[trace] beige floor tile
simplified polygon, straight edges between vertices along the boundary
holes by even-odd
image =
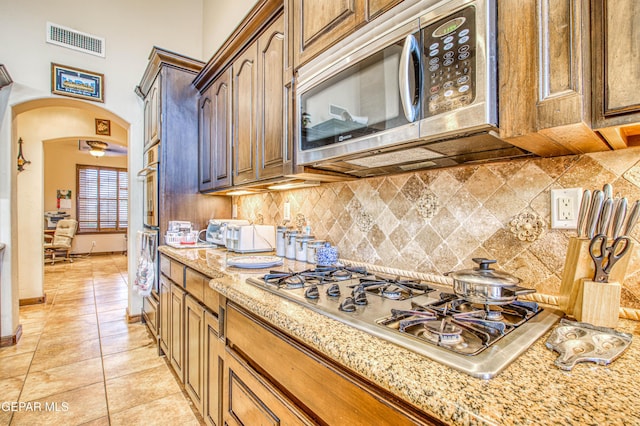
[[[96,310],[95,304],[91,303],[92,304],[72,305],[54,305],[51,311],[51,316],[58,318],[63,318],[80,316],[92,314],[95,316]]]
[[[98,321],[101,323],[105,322],[109,322],[118,320],[127,319],[126,307],[125,307],[110,311],[103,311],[105,312],[98,311]]]
[[[89,422],[83,423],[79,426],[109,426],[110,424],[108,416],[104,416],[106,417],[99,418]]]
[[[0,364],[0,379],[5,379],[17,376],[24,376],[27,372],[33,358],[33,352],[29,352],[2,358]]]
[[[30,336],[37,335],[41,334],[44,328],[45,322],[43,321],[39,321],[41,322],[35,322],[25,323],[21,322],[22,328],[22,336]]]
[[[83,341],[97,339],[99,338],[98,328],[98,324],[93,324],[76,327],[72,326],[57,333],[47,332],[42,333],[39,345],[40,344],[58,343],[73,344]]]
[[[158,356],[156,345],[151,346],[144,346],[130,351],[122,352],[111,355],[107,355],[103,357],[103,362],[105,373],[106,380],[113,378],[122,376],[162,365],[166,365],[164,359]]]
[[[101,322],[100,321],[99,326],[100,334],[101,338],[114,335],[128,332],[133,330],[137,330],[139,323],[129,324],[125,318],[120,319],[115,321]]]
[[[40,339],[40,334],[34,335],[23,335],[20,339],[16,345],[5,347],[0,348],[0,359],[7,357],[25,353],[29,352],[33,352],[36,350],[38,343]]]
[[[58,333],[67,332],[73,330],[91,330],[97,326],[97,319],[95,314],[90,314],[86,315],[83,315],[67,317],[57,317],[56,315],[52,315],[47,321],[44,328],[43,333],[50,333],[54,334]]]
[[[25,374],[20,376],[16,376],[0,380],[0,402],[13,402],[18,401],[18,398],[22,389],[25,378]]]
[[[125,300],[115,301],[110,302],[98,303],[96,307],[97,312],[100,313],[117,310],[123,309],[127,307],[128,303],[126,299]]]
[[[33,358],[30,372],[41,371],[77,362],[94,358],[99,358],[101,355],[100,340],[97,339],[74,342],[66,342],[58,340],[53,340],[44,342],[40,342]]]
[[[107,380],[106,384],[109,409],[112,412],[118,412],[138,405],[147,403],[180,392],[180,388],[167,365],[163,364],[156,367],[113,379]]]
[[[189,403],[185,398],[181,392],[179,392],[152,402],[136,406],[120,412],[110,414],[112,426],[124,425],[128,426],[134,424],[150,424],[159,426],[166,425],[199,425],[190,407]]]
[[[43,398],[49,395],[53,395],[97,383],[102,383],[103,379],[102,362],[101,358],[95,358],[42,371],[30,373],[26,379],[23,391],[20,398],[24,401],[29,401]]]
[[[142,323],[133,324],[131,331],[125,333],[101,337],[101,343],[103,355],[107,355],[130,350],[144,346],[153,345],[155,348],[155,343],[150,337],[146,327]]]
[[[104,304],[108,304],[118,302],[123,302],[126,307],[128,296],[126,292],[116,291],[116,292],[101,294],[96,295],[96,304],[99,306]]]
[[[11,425],[23,425],[76,425],[102,418],[108,414],[104,387],[103,382],[88,386],[30,401],[33,407],[41,407],[41,410],[27,411],[22,411],[15,413]]]
[[[94,300],[94,292],[93,287],[89,289],[84,289],[80,291],[57,291],[55,301],[57,303],[63,303],[69,301],[85,300],[88,303],[92,303]]]

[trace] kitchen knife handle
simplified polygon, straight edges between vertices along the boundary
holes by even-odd
[[[585,230],[585,223],[590,208],[591,196],[591,191],[587,189],[583,193],[577,224],[577,236],[580,237],[584,236]]]
[[[640,215],[640,200],[637,200],[634,204],[630,213],[629,218],[628,218],[623,236],[630,236],[631,233],[637,222]]]
[[[619,202],[616,209],[615,208],[615,213],[613,221],[612,233],[612,237],[615,241],[620,235],[626,214],[628,201],[624,196]]]
[[[609,198],[604,201],[601,215],[599,221],[599,234],[607,235],[611,218],[613,207],[613,199]]]
[[[603,192],[599,190],[595,190],[593,195],[589,217],[587,223],[587,235],[589,239],[592,239],[596,233],[598,222],[600,216],[600,212],[602,207],[604,196]]]

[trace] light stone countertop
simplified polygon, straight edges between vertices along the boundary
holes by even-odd
[[[159,251],[212,278],[209,285],[223,295],[296,338],[431,415],[449,424],[462,425],[640,425],[640,349],[637,341],[640,337],[640,322],[620,320],[616,330],[634,334],[634,341],[621,357],[608,366],[602,366],[591,363],[579,363],[570,371],[562,371],[553,364],[558,354],[546,348],[545,343],[548,333],[497,376],[488,380],[477,379],[330,318],[245,282],[248,277],[264,275],[265,269],[249,270],[226,266],[226,258],[235,255],[223,249],[177,249],[162,245]],[[300,270],[309,268],[309,264],[285,259],[284,269]]]

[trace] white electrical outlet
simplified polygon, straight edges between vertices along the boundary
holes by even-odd
[[[569,189],[559,189],[551,190],[551,229],[576,229],[582,195],[582,188],[573,188]]]
[[[290,203],[289,201],[285,201],[284,205],[284,209],[283,220],[289,221],[290,219],[291,221],[291,214]]]

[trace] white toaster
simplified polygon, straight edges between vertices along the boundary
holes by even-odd
[[[242,253],[255,252],[265,252],[275,250],[275,227],[272,225],[236,225],[228,224],[226,230],[226,248],[230,251]]]
[[[249,225],[249,220],[229,219],[211,219],[208,224],[205,236],[206,241],[215,244],[222,246],[226,246],[226,231],[228,225]]]

